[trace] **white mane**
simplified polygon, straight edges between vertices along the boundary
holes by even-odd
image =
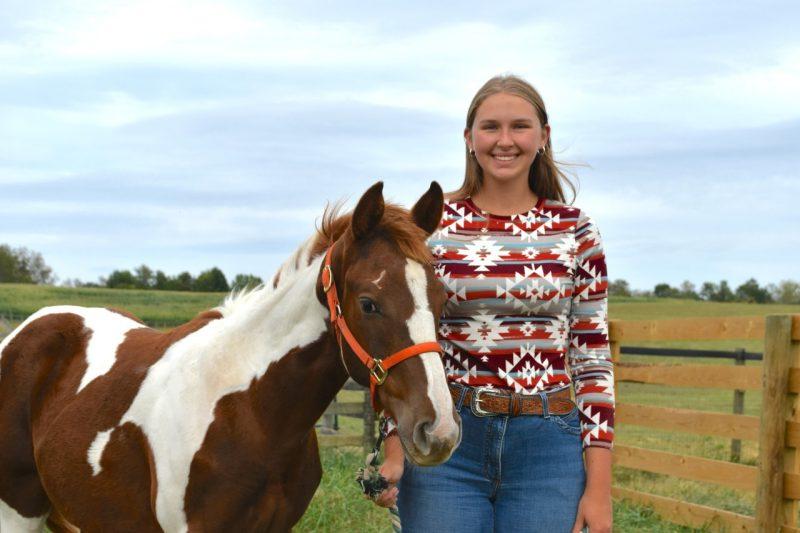
[[[221,306],[214,309],[226,317],[252,309],[254,305],[259,305],[263,300],[271,295],[279,288],[289,283],[309,264],[311,259],[310,254],[317,237],[315,233],[296,249],[279,268],[272,281],[268,283],[264,283],[252,288],[233,289],[226,297]],[[277,279],[277,283],[273,280]]]

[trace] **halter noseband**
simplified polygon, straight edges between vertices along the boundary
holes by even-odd
[[[342,338],[346,341],[350,348],[370,372],[370,394],[373,407],[376,411],[376,387],[383,384],[387,377],[390,369],[408,358],[428,352],[442,353],[442,350],[438,342],[429,342],[414,344],[384,358],[374,358],[361,346],[347,326],[341,307],[331,268],[332,245],[327,250],[321,277],[322,286],[327,298],[331,324],[336,334],[342,358],[342,362],[349,376],[349,370],[344,362]]]

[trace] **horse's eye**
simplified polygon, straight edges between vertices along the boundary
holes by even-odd
[[[361,297],[359,300],[362,312],[366,314],[375,314],[379,313],[379,309],[376,303],[372,300],[366,297]]]

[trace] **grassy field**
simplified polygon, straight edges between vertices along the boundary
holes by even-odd
[[[124,290],[97,288],[72,288],[41,286],[18,284],[0,284],[0,316],[9,315],[24,317],[45,306],[58,305],[78,305],[90,307],[111,307],[129,311],[149,324],[161,327],[178,325],[190,319],[199,312],[219,305],[225,297],[225,293],[185,292],[138,290]]]
[[[185,321],[200,311],[217,305],[225,295],[220,294],[94,289],[72,289],[0,284],[0,314],[26,315],[45,305],[69,304],[126,308],[150,323],[172,325]],[[358,449],[325,449],[322,454],[325,473],[320,488],[296,531],[390,531],[387,512],[360,498],[354,479],[355,471],[364,459]],[[770,314],[800,314],[800,306],[779,305],[727,304],[666,299],[639,299],[621,298],[610,301],[611,319],[644,320],[695,317],[731,316],[760,316]],[[623,486],[747,514],[753,514],[754,494],[663,476],[615,468],[615,483]],[[720,412],[732,412],[733,391],[702,389],[678,389],[652,385],[622,383],[617,391],[618,399],[625,402],[679,407]],[[617,427],[617,443],[723,460],[729,460],[730,440],[659,431],[635,426]],[[647,508],[618,502],[615,506],[615,531],[630,532],[646,531],[661,532],[693,531],[660,521]],[[762,341],[667,342],[648,344],[667,347],[733,350],[739,347],[758,352],[763,351]],[[625,355],[622,360],[639,362],[713,365],[734,363],[720,360],[632,356]],[[747,392],[745,399],[745,414],[760,414],[761,398],[759,393]],[[743,441],[741,463],[756,464],[757,443]],[[361,429],[361,420],[341,418],[343,432],[358,433]],[[342,393],[341,399],[352,399],[360,393]]]

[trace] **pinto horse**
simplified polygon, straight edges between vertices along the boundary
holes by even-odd
[[[381,182],[367,190],[351,215],[325,214],[321,230],[287,260],[270,286],[230,297],[220,307],[166,333],[151,329],[126,313],[106,309],[65,306],[45,308],[32,315],[0,344],[0,532],[40,531],[45,522],[55,531],[287,531],[301,518],[322,478],[314,425],[349,376],[367,386],[371,373],[332,323],[325,289],[336,285],[340,299],[335,303],[357,343],[372,355],[394,354],[435,340],[436,323],[446,296],[434,277],[425,240],[439,224],[443,191],[435,181],[410,212],[383,201]],[[421,466],[445,462],[460,441],[460,420],[450,399],[440,358],[431,350],[397,363],[375,390],[374,400],[394,415],[407,457]]]

